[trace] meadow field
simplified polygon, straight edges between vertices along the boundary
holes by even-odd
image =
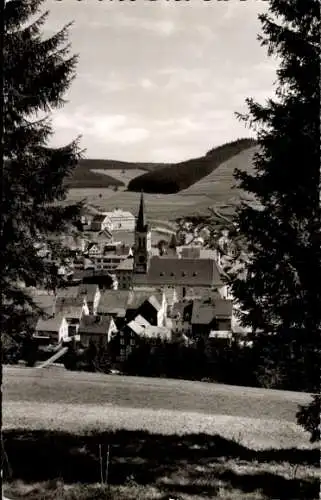
[[[140,169],[91,169],[92,172],[106,175],[114,178],[122,182],[127,188],[128,183],[134,178],[139,176],[145,173],[147,171]]]
[[[6,452],[11,475],[6,484],[7,497],[35,500],[59,498],[68,499],[166,499],[170,498],[192,500],[216,498],[245,500],[275,498],[314,498],[318,482],[318,449],[309,444],[308,435],[294,422],[298,404],[305,404],[309,398],[307,394],[284,391],[276,391],[179,380],[129,377],[110,375],[70,372],[58,367],[39,369],[19,367],[4,367],[3,380],[3,411],[2,420]],[[103,447],[104,458],[109,445],[111,450],[109,487],[99,486],[99,444]],[[76,482],[88,483],[82,487]]]
[[[307,394],[284,391],[277,391],[171,379],[143,378],[71,372],[55,367],[40,369],[6,367],[4,371],[3,390],[3,428],[8,429],[23,427],[33,429],[47,429],[76,432],[98,428],[143,430],[165,434],[181,434],[194,432],[217,433],[229,439],[238,436],[242,443],[260,448],[297,446],[304,447],[308,442],[307,434],[295,424],[295,415],[298,404],[305,404],[309,398]]]
[[[245,150],[223,163],[211,173],[200,180],[188,188],[180,192],[180,196],[205,196],[214,202],[217,207],[221,204],[234,206],[239,200],[240,196],[244,197],[246,193],[242,193],[237,187],[237,183],[233,176],[235,168],[245,169],[248,173],[253,173],[254,169],[252,163],[254,155],[258,148],[254,147]]]

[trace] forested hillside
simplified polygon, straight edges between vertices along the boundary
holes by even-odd
[[[176,193],[187,188],[204,177],[208,175],[222,163],[244,150],[254,146],[256,143],[255,139],[247,138],[237,140],[218,147],[211,150],[203,157],[189,160],[175,164],[170,164],[139,176],[131,180],[128,186],[128,190],[136,192],[142,190],[147,193],[161,193],[165,194]]]

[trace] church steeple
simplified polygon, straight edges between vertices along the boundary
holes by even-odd
[[[147,229],[147,223],[146,216],[144,198],[144,194],[142,190],[141,192],[140,202],[136,226],[136,230],[139,232],[145,232]]]
[[[144,274],[147,272],[149,265],[149,260],[152,246],[151,241],[151,232],[148,225],[146,215],[143,192],[141,192],[140,202],[138,214],[136,222],[135,235],[134,258],[134,274]]]

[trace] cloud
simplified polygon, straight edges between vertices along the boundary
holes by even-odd
[[[146,139],[149,135],[149,131],[142,127],[133,126],[129,117],[119,114],[110,115],[106,114],[86,114],[83,109],[72,114],[68,115],[61,113],[57,113],[53,118],[53,124],[54,128],[68,130],[72,129],[74,133],[83,135],[84,137],[93,136],[97,140],[103,140],[107,142],[123,144],[126,143],[132,144]]]
[[[151,88],[155,87],[155,85],[151,80],[147,78],[143,78],[140,82],[140,86],[144,89],[151,89]]]
[[[201,68],[187,69],[183,67],[169,67],[158,71],[158,75],[162,77],[166,77],[167,81],[163,87],[163,89],[170,90],[175,90],[180,89],[186,91],[186,85],[202,88],[204,85],[210,74],[210,70],[207,68]]]
[[[87,24],[91,29],[102,28],[106,28],[108,27],[114,29],[124,28],[139,31],[143,30],[151,32],[158,35],[167,37],[180,30],[176,22],[171,19],[167,18],[162,19],[148,18],[144,16],[139,16],[127,15],[122,12],[117,12],[105,19],[91,21]]]

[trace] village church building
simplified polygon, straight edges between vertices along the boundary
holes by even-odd
[[[170,303],[174,293],[176,301],[187,299],[203,298],[214,294],[223,299],[227,299],[227,288],[221,279],[222,271],[214,258],[183,258],[176,253],[157,255],[152,247],[151,230],[147,221],[143,192],[141,194],[139,209],[135,229],[135,239],[133,256],[128,259],[126,280],[122,280],[120,275],[124,268],[119,270],[118,281],[124,283],[120,288],[140,289],[145,288],[164,291],[169,303]]]

